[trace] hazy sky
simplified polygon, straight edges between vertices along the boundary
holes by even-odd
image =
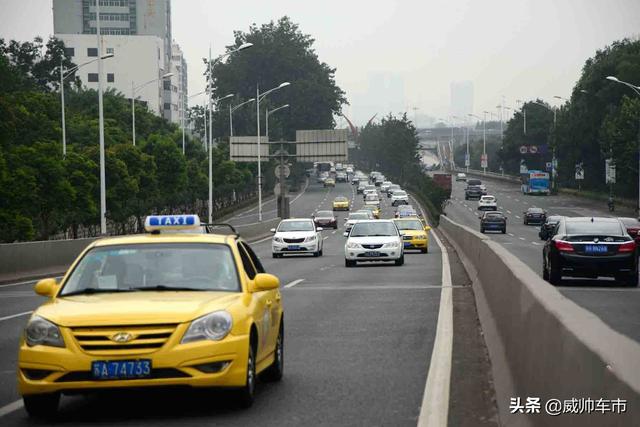
[[[350,105],[344,110],[360,124],[374,113],[409,111],[418,106],[418,113],[442,118],[449,113],[449,86],[452,81],[471,80],[475,87],[475,114],[488,109],[494,111],[504,95],[507,105],[514,106],[515,100],[538,97],[554,102],[553,95],[568,97],[586,59],[615,40],[640,35],[640,0],[280,0],[239,0],[232,2],[213,0],[173,0],[173,38],[183,47],[189,67],[189,89],[192,94],[204,88],[202,57],[206,55],[210,42],[215,56],[233,41],[232,30],[247,30],[251,23],[261,24],[288,15],[316,40],[315,48],[321,60],[337,68],[336,81],[346,92]],[[24,40],[52,34],[51,0],[1,0],[0,37]]]

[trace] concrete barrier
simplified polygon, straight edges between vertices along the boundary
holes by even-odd
[[[613,330],[594,314],[573,303],[502,246],[468,227],[458,224],[443,215],[438,229],[442,231],[457,250],[474,281],[473,285],[480,319],[491,359],[501,421],[505,425],[580,426],[640,426],[640,344]],[[573,399],[625,399],[627,412],[621,415],[612,413],[550,416],[545,414],[545,403],[551,399],[568,400]],[[510,398],[518,398],[525,404],[528,397],[541,398],[540,414],[510,414]]]

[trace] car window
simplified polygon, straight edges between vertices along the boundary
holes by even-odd
[[[356,223],[353,228],[349,237],[379,236],[397,236],[397,229],[393,223],[387,222],[367,222],[365,223]]]
[[[72,272],[59,296],[88,290],[101,291],[121,291],[170,290],[174,288],[187,288],[199,291],[240,291],[240,284],[236,267],[230,247],[223,244],[165,243],[161,244],[127,245],[96,247],[86,253]]]
[[[399,230],[423,230],[424,228],[423,224],[418,220],[404,220],[402,221],[396,221],[396,226],[397,226]]]
[[[277,231],[280,232],[305,231],[315,231],[315,226],[312,221],[302,220],[300,221],[283,221],[279,226]]]
[[[264,273],[266,272],[261,262],[255,253],[249,245],[244,242],[239,242],[239,244],[246,252],[251,260],[253,265],[258,273]]]
[[[334,216],[332,211],[319,211],[316,213],[316,217],[332,217]]]
[[[239,243],[238,248],[243,265],[243,267],[249,279],[254,279],[257,273],[256,269],[243,245]]]

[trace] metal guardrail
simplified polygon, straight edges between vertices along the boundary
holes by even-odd
[[[512,182],[516,182],[520,183],[520,177],[516,176],[492,172],[485,172],[481,170],[468,169],[464,168],[455,168],[454,171],[456,173],[464,173],[470,175],[481,177],[485,177],[507,181]]]

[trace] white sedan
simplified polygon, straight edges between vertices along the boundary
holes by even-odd
[[[497,201],[495,197],[491,195],[483,195],[479,200],[477,209],[480,210],[492,210],[496,211],[497,209]]]
[[[395,223],[391,220],[372,220],[368,221],[359,221],[353,225],[346,241],[345,246],[345,267],[353,267],[359,262],[388,261],[393,261],[397,267],[404,264],[404,249],[401,235]]]
[[[408,195],[406,191],[400,190],[395,190],[392,195],[391,198],[391,203],[393,207],[398,206],[404,204],[409,204]]]
[[[275,234],[272,239],[272,252],[273,258],[279,258],[286,254],[312,254],[316,257],[323,255],[323,240],[321,235],[322,227],[316,227],[313,219],[288,219],[281,221],[277,228],[270,231]]]

